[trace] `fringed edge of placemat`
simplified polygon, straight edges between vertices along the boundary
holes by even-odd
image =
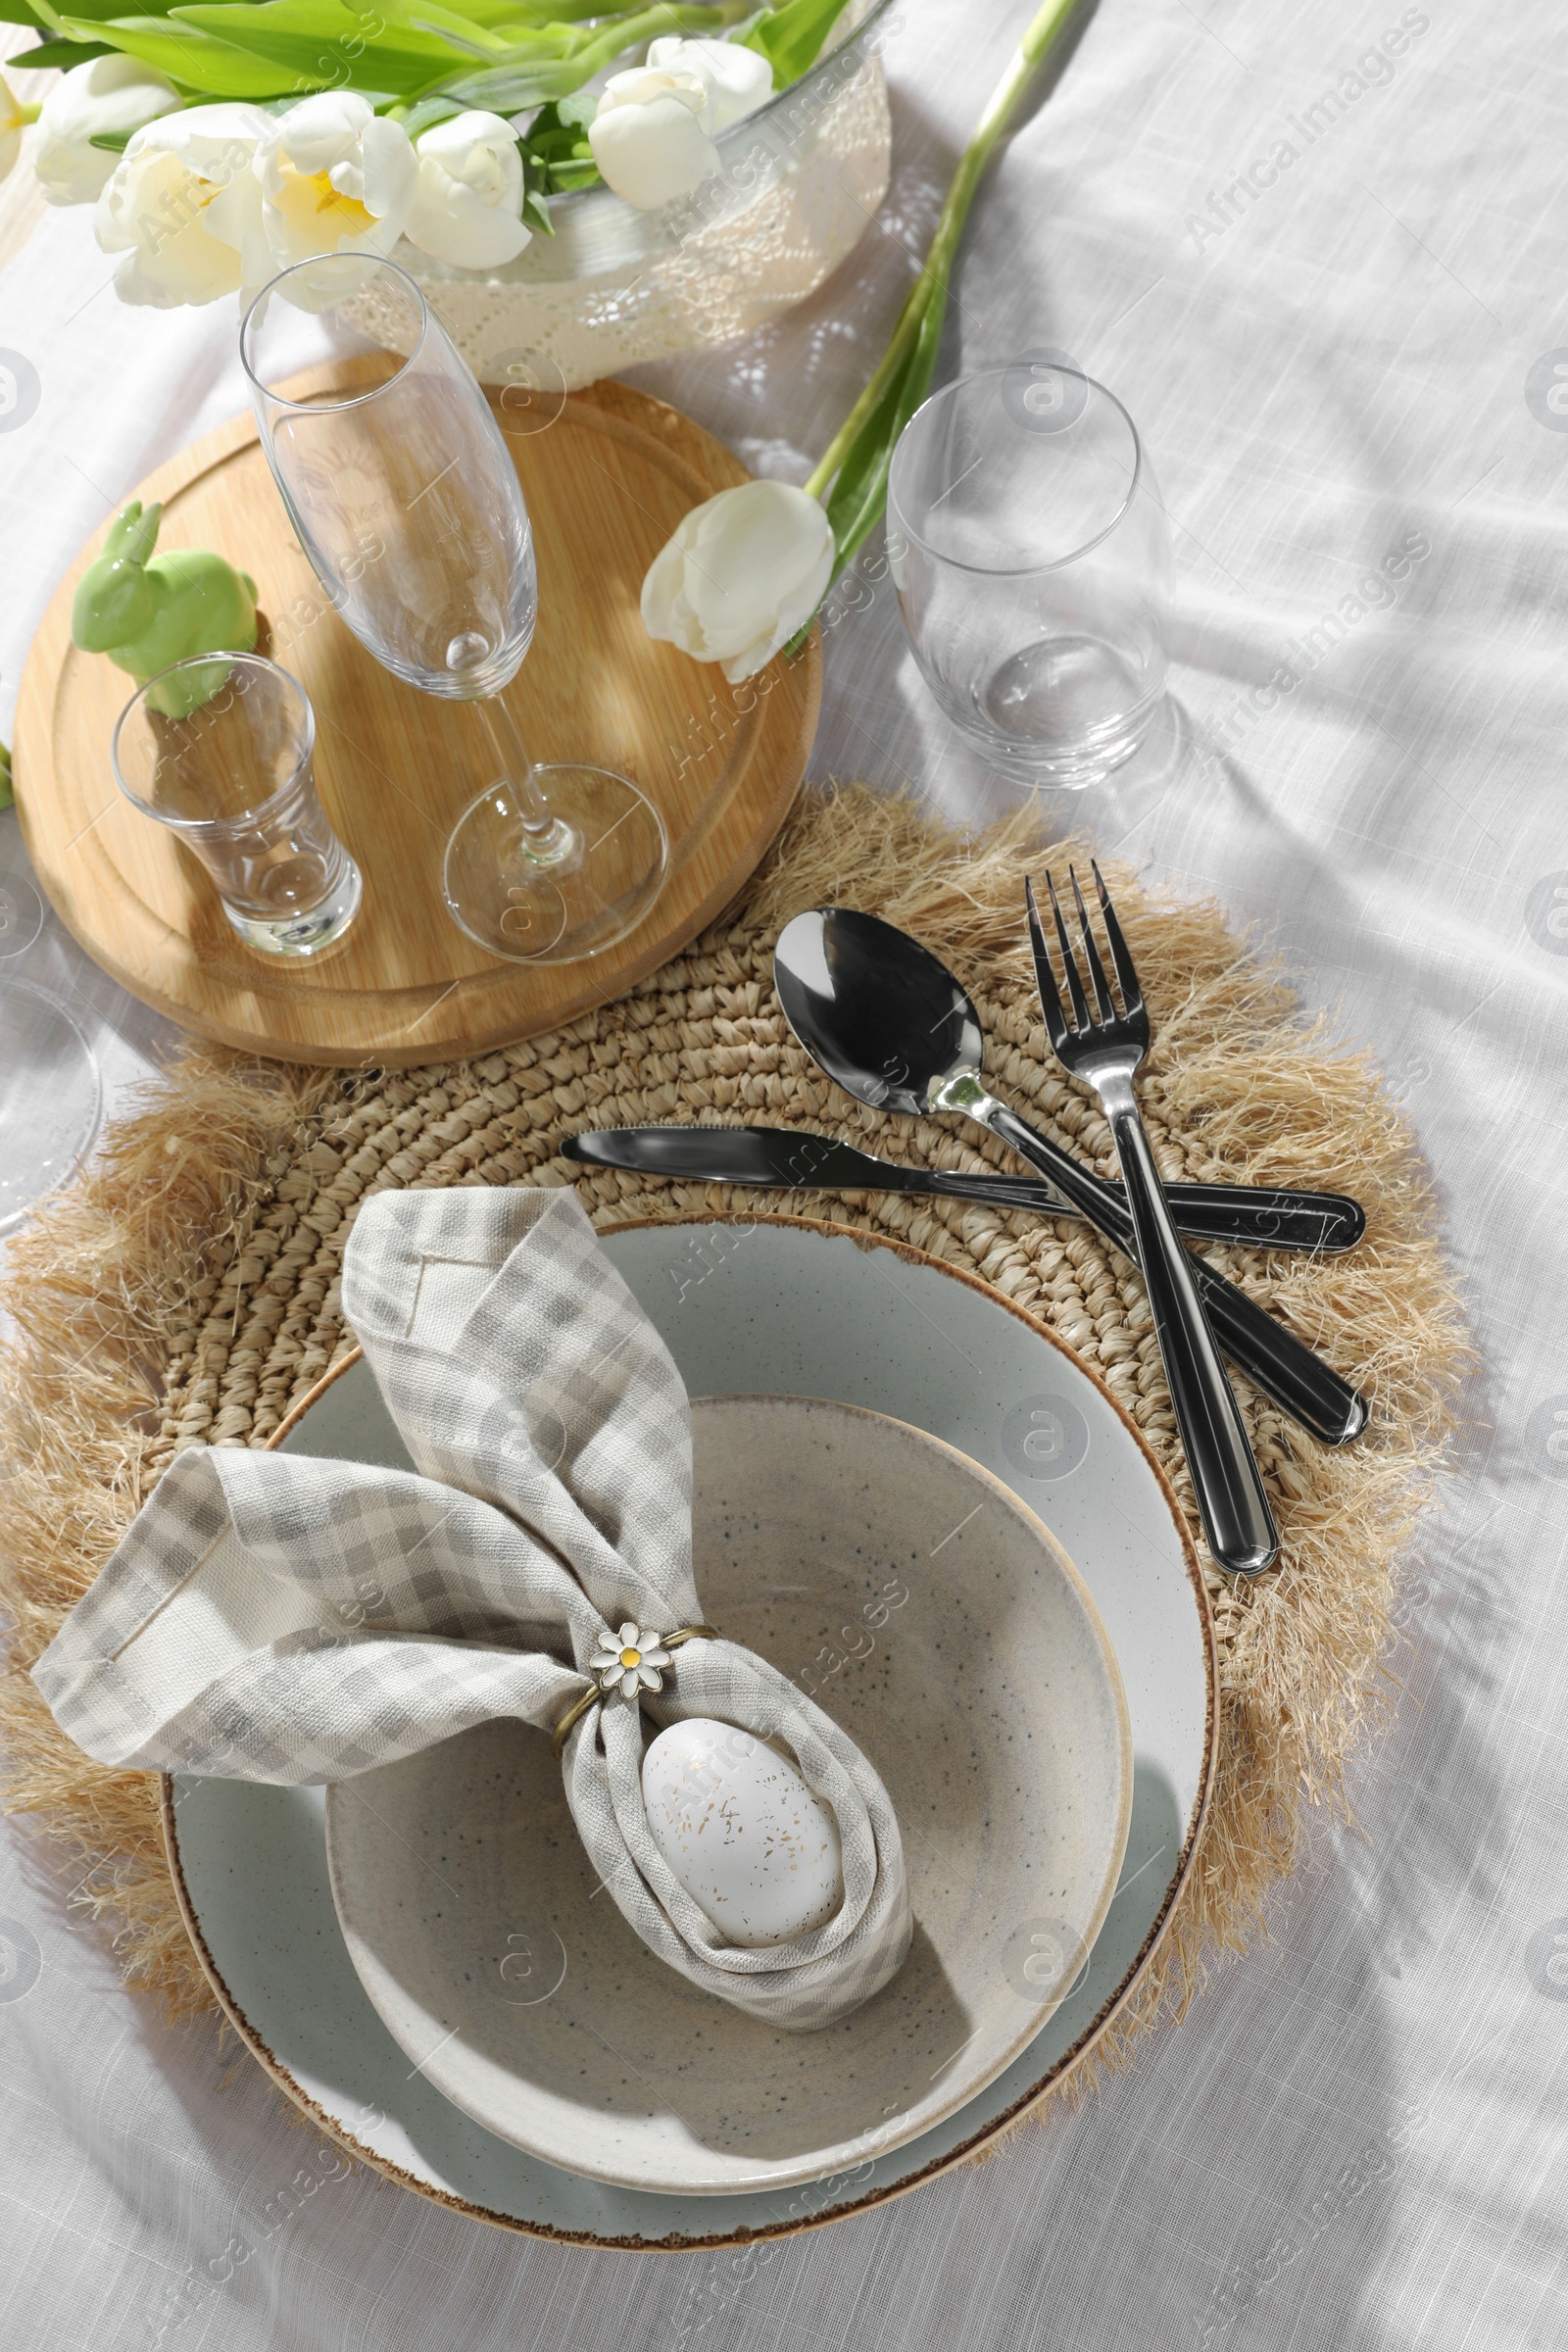
[[[113,1934],[124,1976],[178,2017],[214,2006],[177,1910],[159,1833],[157,1777],[92,1764],[58,1731],[26,1674],[182,1443],[260,1443],[350,1341],[336,1308],[334,1268],[356,1200],[386,1185],[576,1180],[598,1222],[790,1205],[785,1198],[580,1171],[555,1156],[563,1132],[623,1121],[593,1097],[621,1053],[663,1046],[660,1000],[722,1001],[701,1071],[648,1112],[837,1127],[890,1154],[955,1167],[985,1158],[938,1125],[886,1124],[810,1094],[756,975],[778,924],[799,906],[839,900],[869,906],[936,944],[978,995],[997,1085],[1095,1165],[1112,1167],[1110,1140],[1092,1104],[1044,1063],[1019,903],[1020,862],[1044,838],[1029,808],[976,839],[943,827],[913,804],[849,785],[805,799],[737,908],[617,1006],[477,1062],[388,1075],[301,1070],[192,1043],[105,1137],[87,1172],[14,1240],[1,1298],[16,1330],[0,1360],[0,1429],[6,1472],[0,1600],[11,1630],[0,1706],[8,1809],[30,1815],[64,1892]],[[1225,1269],[1267,1298],[1374,1395],[1374,1434],[1348,1453],[1317,1447],[1247,1390],[1239,1391],[1287,1536],[1283,1570],[1243,1588],[1206,1569],[1222,1662],[1220,1767],[1206,1833],[1163,1941],[1131,1999],[1062,2085],[1071,2098],[1129,2062],[1152,2022],[1183,2015],[1217,1961],[1263,1932],[1268,1892],[1297,1866],[1310,1818],[1347,1819],[1346,1763],[1391,1700],[1395,1566],[1438,1476],[1467,1345],[1416,1143],[1365,1054],[1334,1046],[1327,1017],[1306,1022],[1285,979],[1208,904],[1160,902],[1115,865],[1109,871],[1158,1031],[1143,1091],[1165,1173],[1351,1190],[1369,1209],[1369,1237],[1350,1257],[1308,1264],[1228,1251]],[[821,1213],[965,1264],[1077,1346],[1138,1420],[1194,1515],[1137,1281],[1081,1228],[883,1196],[880,1210],[835,1201]]]

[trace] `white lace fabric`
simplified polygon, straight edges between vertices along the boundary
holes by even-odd
[[[549,398],[640,364],[735,341],[808,298],[837,269],[871,224],[888,187],[892,129],[881,56],[856,50],[800,104],[800,121],[791,123],[787,108],[773,130],[738,158],[727,177],[614,236],[536,236],[514,263],[483,274],[447,269],[403,240],[392,258],[413,275],[481,381]],[[408,349],[406,322],[370,290],[351,308],[356,325],[391,349]]]

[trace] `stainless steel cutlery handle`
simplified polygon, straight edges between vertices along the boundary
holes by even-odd
[[[1297,1421],[1326,1445],[1339,1446],[1360,1436],[1369,1415],[1366,1401],[1351,1386],[1251,1298],[1200,1260],[1192,1259],[1193,1275],[1218,1345],[1232,1362]],[[956,1083],[940,1098],[940,1106],[968,1112],[1070,1196],[1084,1217],[1128,1255],[1137,1256],[1131,1217],[1121,1205],[1106,1203],[1090,1172],[1068,1161],[1010,1109],[975,1086],[972,1101]]]
[[[1234,1396],[1204,1316],[1188,1253],[1173,1226],[1142,1122],[1132,1102],[1130,1078],[1127,1103],[1110,1111],[1110,1124],[1119,1158],[1137,1252],[1180,1433],[1209,1548],[1216,1561],[1231,1574],[1254,1576],[1270,1566],[1279,1552],[1278,1535]]]
[[[1345,1196],[1299,1191],[1271,1191],[1247,1187],[1178,1182],[1163,1187],[1168,1207],[1179,1232],[1191,1239],[1243,1247],[1265,1247],[1340,1253],[1354,1246],[1364,1232],[1365,1218],[1357,1202]],[[954,1198],[994,1200],[997,1205],[1021,1207],[1032,1205],[1059,1213],[1059,1206],[1032,1187],[1026,1199],[1019,1180],[1006,1180],[988,1194],[984,1176],[934,1171],[930,1190]],[[1122,1184],[1083,1170],[1111,1205],[1122,1205]]]
[[[981,1171],[954,1172],[885,1162],[831,1138],[797,1131],[679,1125],[583,1132],[564,1141],[562,1155],[580,1163],[612,1166],[673,1178],[829,1190],[884,1189],[1059,1214],[1067,1204],[1057,1186]],[[1192,1239],[1337,1253],[1360,1240],[1366,1220],[1357,1202],[1344,1196],[1299,1190],[1177,1183],[1164,1188],[1176,1228]],[[1122,1186],[1082,1170],[1112,1206],[1123,1204]]]
[[[1193,1258],[1194,1275],[1213,1336],[1222,1352],[1294,1420],[1321,1442],[1334,1447],[1354,1441],[1364,1433],[1371,1412],[1366,1398],[1264,1307],[1203,1261]]]

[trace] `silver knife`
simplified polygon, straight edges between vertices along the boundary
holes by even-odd
[[[839,1141],[805,1131],[679,1125],[590,1131],[566,1139],[562,1152],[569,1160],[662,1177],[755,1185],[785,1190],[881,1192],[961,1200],[1054,1216],[1077,1214],[1047,1181],[996,1173],[956,1173],[890,1162]],[[1365,1214],[1354,1200],[1338,1194],[1180,1183],[1165,1188],[1178,1230],[1196,1240],[1339,1252],[1352,1248],[1364,1232]],[[1116,1181],[1095,1177],[1119,1202],[1122,1187]]]

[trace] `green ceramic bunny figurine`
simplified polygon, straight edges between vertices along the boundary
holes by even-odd
[[[83,575],[74,598],[72,628],[74,641],[82,651],[103,653],[141,683],[172,663],[200,653],[253,651],[258,636],[255,582],[213,552],[186,549],[154,555],[163,508],[133,502],[119,516],[108,533],[102,553]],[[227,670],[218,663],[153,691],[148,700],[167,716],[184,717],[221,686]]]

